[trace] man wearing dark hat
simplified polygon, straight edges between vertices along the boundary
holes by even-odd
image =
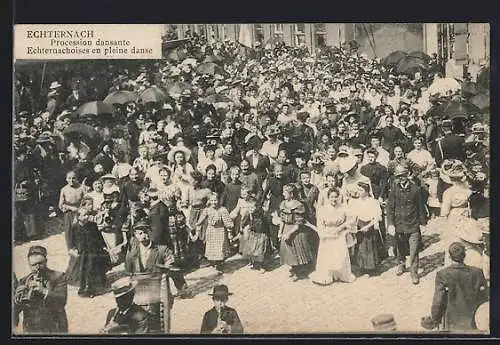
[[[427,218],[424,199],[421,188],[410,181],[408,168],[404,166],[396,166],[394,173],[396,181],[392,186],[388,197],[386,210],[387,216],[388,233],[396,237],[398,264],[397,276],[403,274],[405,270],[405,257],[409,254],[411,264],[410,268],[412,283],[416,285],[419,283],[418,270],[418,264],[419,260],[418,255],[421,245],[421,230],[425,229],[427,222]]]
[[[32,272],[19,280],[19,285],[16,289],[14,298],[15,310],[23,312],[23,331],[26,333],[39,333],[43,334],[50,333],[63,334],[68,332],[68,322],[65,309],[67,301],[67,279],[65,273],[52,270],[47,267],[47,249],[41,246],[31,246],[28,252],[28,261]]]
[[[468,332],[477,330],[475,323],[475,313],[478,307],[484,302],[488,300],[487,283],[483,273],[479,268],[469,266],[464,264],[464,260],[466,255],[466,248],[461,242],[453,242],[448,249],[452,262],[449,266],[437,272],[435,282],[435,290],[431,310],[431,316],[422,318],[422,326],[427,329],[435,329],[440,323],[442,326],[442,330],[453,332]]]
[[[443,130],[444,136],[437,141],[434,154],[435,159],[438,166],[446,159],[457,159],[465,162],[466,158],[465,145],[465,139],[461,136],[452,133],[452,120],[443,120],[441,125]]]
[[[214,307],[205,313],[203,319],[200,334],[243,334],[244,330],[236,310],[227,306],[228,296],[233,295],[229,291],[227,286],[223,284],[213,286],[213,291],[210,295],[214,303]]]
[[[107,315],[104,329],[101,330],[101,333],[110,334],[147,334],[150,330],[150,314],[140,306],[134,303],[135,291],[136,283],[130,280],[127,276],[113,283],[112,287],[117,307],[109,310]]]

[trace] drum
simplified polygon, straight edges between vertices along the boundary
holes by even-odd
[[[485,302],[479,306],[475,313],[474,320],[475,318],[476,327],[481,331],[489,332],[490,320],[489,321],[490,310],[489,301]]]

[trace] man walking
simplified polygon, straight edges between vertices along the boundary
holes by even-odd
[[[412,282],[415,285],[419,283],[418,271],[418,253],[421,242],[421,231],[425,230],[427,219],[425,208],[424,198],[420,187],[410,181],[408,168],[401,166],[396,166],[394,174],[397,180],[392,187],[389,193],[386,212],[387,214],[388,234],[395,235],[398,261],[398,266],[397,275],[402,275],[405,270],[405,256],[410,255],[410,270]]]

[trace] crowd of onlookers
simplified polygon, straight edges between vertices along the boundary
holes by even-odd
[[[450,241],[460,238],[483,256],[484,241],[476,236],[488,233],[489,123],[480,112],[454,113],[445,106],[454,102],[465,107],[473,94],[465,92],[466,79],[461,85],[430,93],[430,85],[444,79],[432,58],[423,56],[426,65],[402,74],[392,65],[345,48],[331,48],[314,55],[301,48],[291,48],[281,44],[249,50],[229,41],[210,44],[196,36],[162,60],[147,63],[125,62],[47,64],[42,68],[16,73],[14,135],[16,220],[14,233],[16,242],[38,237],[47,219],[63,214],[67,248],[71,258],[67,276],[78,285],[82,296],[94,296],[106,283],[106,270],[122,262],[130,273],[154,270],[155,264],[174,264],[180,269],[173,279],[181,297],[191,295],[181,271],[209,264],[223,274],[225,258],[239,251],[253,267],[265,274],[270,260],[279,254],[282,263],[291,267],[290,275],[292,282],[309,277],[316,283],[326,285],[336,280],[351,282],[360,274],[373,274],[387,256],[398,256],[398,275],[409,269],[413,284],[418,284],[418,251],[428,218],[444,217]],[[45,91],[38,88],[40,80],[48,86]],[[478,93],[489,86],[477,85]]]

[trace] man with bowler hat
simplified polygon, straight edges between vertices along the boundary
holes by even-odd
[[[16,311],[23,312],[23,333],[53,333],[62,334],[68,332],[68,322],[65,309],[67,301],[67,281],[65,273],[56,271],[47,267],[47,249],[41,246],[31,246],[28,252],[28,261],[31,269],[31,273],[20,279],[19,284],[15,291],[14,303]]]

